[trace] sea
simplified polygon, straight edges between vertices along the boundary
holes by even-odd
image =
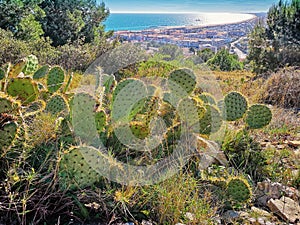
[[[255,14],[233,13],[111,13],[107,20],[105,22],[107,32],[109,30],[119,31],[124,30],[130,30],[135,31],[156,28],[162,27],[185,26],[203,26],[224,24],[237,23],[243,21],[249,20],[255,17]]]

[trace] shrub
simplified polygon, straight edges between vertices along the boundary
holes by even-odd
[[[295,108],[300,109],[300,70],[296,68],[288,68],[280,70],[276,73],[273,73],[266,82],[266,84],[261,96],[261,101],[265,103],[274,105],[286,108]]]

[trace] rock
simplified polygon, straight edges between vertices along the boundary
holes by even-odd
[[[153,223],[152,222],[143,220],[141,224],[142,225],[153,225]]]
[[[260,209],[256,207],[252,206],[254,207],[251,207],[251,211],[256,213],[261,216],[266,217],[272,217],[272,215],[268,212],[262,209]]]
[[[199,166],[199,170],[203,170],[206,169],[213,164],[222,165],[222,166],[226,166],[228,165],[228,161],[223,151],[221,151],[220,147],[217,143],[213,141],[207,140],[201,137],[197,137],[198,144],[201,143],[201,145],[205,145],[205,150],[202,152],[197,151],[199,154],[200,159]]]
[[[265,225],[265,221],[264,218],[259,217],[257,220],[258,223],[262,225]]]
[[[286,146],[284,145],[277,145],[276,148],[281,150],[286,148]]]
[[[223,220],[227,223],[232,223],[237,220],[240,216],[241,215],[237,212],[233,210],[229,210],[225,212],[222,216]]]
[[[195,217],[195,215],[189,212],[188,211],[185,215],[185,216],[188,220],[193,221]]]
[[[255,192],[257,205],[266,206],[267,202],[271,199],[278,199],[283,195],[288,197],[296,201],[300,200],[300,194],[298,190],[292,187],[285,186],[277,182],[273,183],[269,181],[265,181],[263,182],[259,182],[257,185],[257,189]]]
[[[296,148],[300,146],[300,141],[290,141],[289,140],[288,145]]]
[[[299,204],[292,199],[287,197],[283,197],[279,200],[280,199],[270,199],[267,204],[267,205],[272,212],[277,215],[282,219],[291,223],[293,223],[297,222],[295,221],[300,219],[300,208]]]

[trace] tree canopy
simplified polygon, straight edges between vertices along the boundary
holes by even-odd
[[[216,53],[214,57],[207,61],[207,63],[211,68],[211,69],[215,70],[217,69],[223,71],[229,71],[240,70],[243,68],[243,64],[239,62],[237,55],[231,54],[224,48],[222,49]]]
[[[0,6],[0,28],[12,31],[17,38],[27,40],[32,38],[35,39],[42,36],[51,38],[53,47],[76,41],[80,39],[85,43],[96,41],[100,38],[105,38],[111,35],[111,32],[105,32],[102,22],[109,16],[109,10],[106,8],[104,3],[99,3],[95,0],[14,0],[2,0]]]
[[[285,2],[281,0],[269,9],[266,22],[260,21],[249,36],[249,48],[250,50],[248,58],[254,72],[257,73],[262,73],[271,70],[275,70],[278,68],[286,66],[299,66],[300,64],[299,58],[300,56],[300,0],[293,0]]]

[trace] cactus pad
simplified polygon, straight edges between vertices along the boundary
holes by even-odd
[[[47,79],[47,87],[50,93],[53,93],[59,90],[62,85],[63,85],[65,77],[64,71],[61,67],[57,66],[52,68],[51,69],[48,74]]]
[[[26,64],[26,60],[25,59],[21,59],[18,63],[11,67],[9,73],[8,77],[10,78],[14,78],[18,76],[23,70]]]
[[[199,124],[200,122],[200,128],[199,132],[200,134],[209,135],[218,131],[222,125],[222,117],[218,109],[214,106],[213,106],[206,104],[205,107],[206,111],[204,116],[200,119]]]
[[[107,122],[107,116],[104,110],[100,110],[100,111],[95,113],[95,118],[96,126],[98,133],[102,132]]]
[[[0,149],[4,149],[9,147],[15,138],[18,131],[18,126],[16,122],[10,121],[9,122],[1,123],[0,124]],[[2,121],[3,119],[4,118],[0,118]],[[0,116],[3,117],[3,116],[4,115]]]
[[[252,105],[247,112],[245,120],[250,129],[257,129],[262,128],[270,123],[272,118],[272,113],[270,109],[267,106],[259,104],[255,104],[257,105]]]
[[[36,56],[34,55],[29,55],[26,59],[26,64],[24,68],[23,67],[23,72],[25,75],[29,75],[33,74],[36,70],[38,66],[38,60]]]
[[[206,110],[203,106],[199,105],[197,101],[195,99],[191,98],[184,98],[179,102],[177,110],[180,117],[181,122],[183,122],[190,128],[192,127],[197,130],[199,129],[199,121],[203,118],[206,112]],[[196,125],[198,128],[195,128]]]
[[[227,94],[224,99],[224,106],[223,117],[228,121],[234,121],[238,119],[242,118],[246,111],[247,111],[248,105],[246,98],[241,94],[237,92],[231,92]]]
[[[227,195],[233,203],[238,205],[243,204],[244,204],[250,201],[252,197],[252,191],[250,186],[247,180],[243,178],[239,177],[233,177],[232,179],[231,177],[227,184],[227,188],[226,191]]]
[[[147,96],[147,92],[145,84],[142,81],[134,79],[127,79],[122,81],[117,85],[117,86],[113,94],[112,118],[114,122],[123,120],[127,121],[128,119],[131,120],[137,113],[141,111],[145,103],[146,98]]]
[[[212,105],[216,105],[216,101],[215,99],[211,94],[207,93],[203,93],[199,95],[199,98],[205,103]]]
[[[1,67],[0,70],[0,81],[5,78],[5,72]]]
[[[43,66],[36,71],[33,75],[33,79],[39,79],[44,78],[47,74],[49,70],[49,66],[48,65],[44,65],[46,66]]]
[[[18,103],[8,96],[5,95],[0,93],[0,113],[7,113],[15,110],[19,105]]]
[[[59,174],[61,186],[64,189],[69,189],[84,188],[92,185],[99,180],[99,175],[90,165],[89,161],[93,159],[97,162],[97,152],[94,150],[81,147],[82,148],[72,148],[67,152],[64,153],[60,162],[59,169]],[[91,155],[88,159],[83,156],[86,155]],[[83,155],[82,151],[85,151]],[[92,157],[93,153],[95,157]]]
[[[64,111],[68,112],[69,110],[68,104],[65,98],[62,96],[58,94],[53,96],[52,96],[48,102],[46,104],[46,109],[45,107],[46,112],[49,112],[54,115],[58,114]]]
[[[38,96],[38,89],[37,85],[31,78],[27,77],[23,78],[14,78],[9,81],[7,88],[7,92],[10,96],[15,97],[22,102],[22,104],[26,105],[36,100]]]
[[[130,129],[134,136],[140,139],[144,139],[149,135],[150,131],[148,126],[141,122],[131,121],[129,127],[130,125]]]
[[[171,91],[176,95],[180,97],[184,97],[191,93],[192,93],[196,86],[196,77],[193,73],[193,72],[187,69],[180,69],[172,72],[171,73],[168,79],[168,86]]]

